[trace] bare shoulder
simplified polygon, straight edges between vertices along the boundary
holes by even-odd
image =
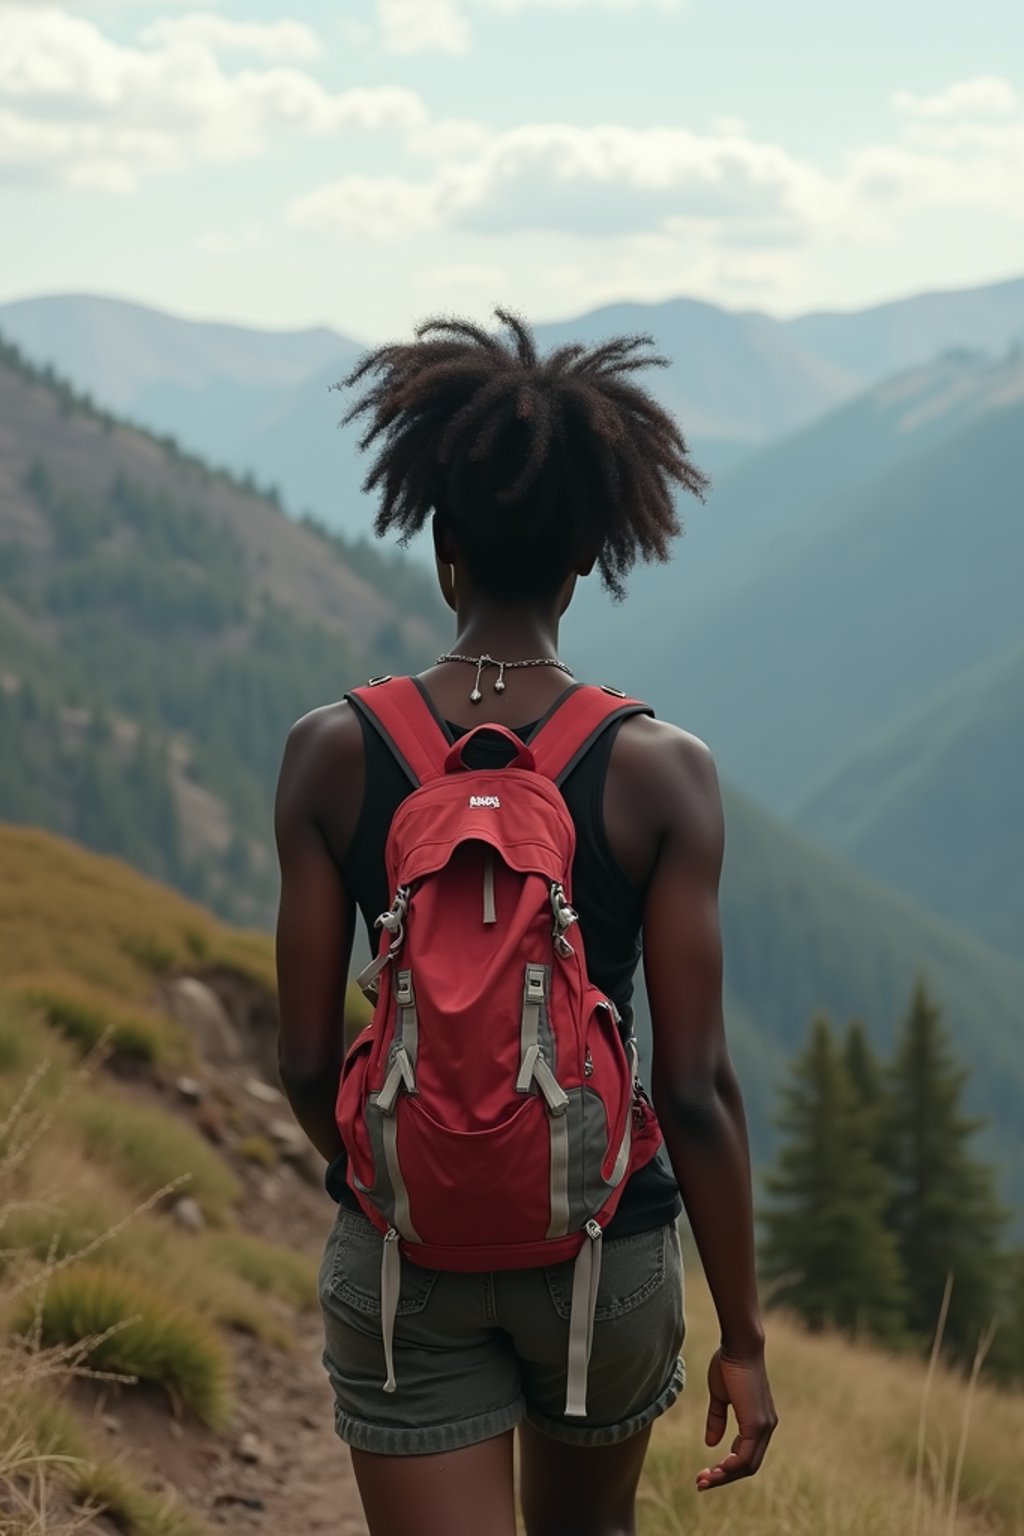
[[[290,729],[285,750],[285,762],[312,774],[322,764],[334,769],[347,766],[351,768],[361,765],[363,756],[362,732],[356,712],[345,700],[314,709],[297,720]]]
[[[362,729],[355,710],[344,701],[317,708],[297,720],[288,734],[278,785],[276,816],[278,827],[297,818],[317,823],[336,852],[345,850],[363,796],[364,760]]]
[[[627,719],[619,730],[613,750],[612,761],[638,795],[652,797],[659,806],[706,806],[720,802],[717,771],[711,751],[700,738],[669,722],[639,715]]]

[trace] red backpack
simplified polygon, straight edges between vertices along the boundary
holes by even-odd
[[[400,1283],[400,1253],[415,1263],[440,1270],[486,1271],[558,1264],[575,1256],[569,1338],[566,1414],[583,1416],[603,1230],[614,1213],[629,1175],[655,1155],[661,1140],[652,1108],[638,1085],[635,1040],[624,1036],[616,1006],[589,981],[571,886],[576,830],[558,786],[606,728],[626,715],[651,712],[646,705],[600,688],[577,685],[566,692],[527,745],[503,726],[484,724],[453,744],[416,679],[390,677],[347,696],[377,730],[415,787],[394,814],[385,849],[391,908],[376,920],[382,934],[379,954],[358,979],[375,1003],[374,1016],[346,1055],[336,1115],[348,1157],[348,1180],[366,1215],[384,1237],[380,1305],[389,1392],[394,1390],[393,1335]],[[466,747],[481,731],[505,738],[515,751],[506,767],[470,769],[463,760]]]

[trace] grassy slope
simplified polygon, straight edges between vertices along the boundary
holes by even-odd
[[[1024,785],[1019,766],[1024,758],[1024,641],[990,661],[957,675],[894,727],[880,732],[807,792],[794,817],[811,836],[942,915],[1018,957],[1024,947]]]
[[[698,1274],[689,1278],[688,1391],[679,1406],[656,1428],[641,1499],[641,1536],[675,1536],[693,1530],[726,1536],[905,1536],[911,1528],[917,1431],[924,1386],[924,1367],[841,1339],[809,1337],[782,1317],[770,1321],[769,1358],[782,1424],[762,1474],[749,1484],[698,1501],[691,1480],[708,1455],[701,1443],[704,1408],[703,1369],[715,1342],[712,1312]],[[198,950],[214,965],[240,963],[259,977],[270,963],[266,940],[235,933],[189,904],[120,866],[41,834],[0,830],[0,863],[16,875],[16,890],[0,912],[0,1021],[10,1020],[3,983],[14,971],[47,966],[93,982],[101,972],[123,1006],[147,999],[163,966],[195,964]],[[104,1264],[134,1275],[133,1314],[152,1306],[154,1289],[169,1291],[173,1307],[157,1307],[163,1329],[149,1347],[150,1361],[182,1330],[181,1307],[210,1326],[267,1327],[256,1282],[295,1302],[306,1283],[297,1265],[229,1227],[186,1242],[162,1215],[143,1216],[83,1271],[89,1295],[101,1284]],[[979,1389],[969,1430],[954,1524],[948,1510],[956,1451],[968,1401],[963,1380],[939,1371],[926,1421],[921,1536],[1019,1536],[1023,1514],[1018,1451],[1024,1431],[1024,1397]],[[75,1459],[62,1473],[78,1491],[99,1490],[119,1508],[126,1536],[205,1536],[194,1516],[147,1493],[130,1459],[117,1470],[86,1427],[37,1388],[19,1400],[12,1395],[11,1372],[17,1368],[23,1388],[28,1373],[0,1347],[0,1401],[17,1412],[0,1418],[0,1489],[21,1436],[25,1470],[35,1453],[56,1450]],[[35,1249],[46,1252],[55,1225],[75,1245],[131,1209],[135,1198],[112,1167],[76,1148],[73,1120],[35,1147],[27,1174],[30,1189],[64,1187],[67,1210],[36,1217]],[[65,1048],[42,1028],[13,1032],[25,1054],[18,1069],[1,1052],[12,1033],[0,1022],[0,1095],[7,1099],[39,1053],[71,1066]],[[81,1089],[120,1103],[116,1083]],[[33,1526],[26,1519],[24,1529],[63,1536],[58,1522]],[[195,1328],[182,1366],[195,1373]],[[62,1279],[61,1302],[76,1272],[73,1266]],[[738,833],[742,810],[731,819]]]
[[[981,1387],[971,1401],[963,1379],[939,1370],[927,1395],[924,1363],[886,1355],[872,1346],[830,1336],[811,1337],[782,1315],[769,1319],[768,1361],[780,1423],[760,1475],[733,1488],[698,1497],[692,1479],[710,1458],[702,1437],[707,1400],[703,1371],[717,1340],[712,1309],[700,1276],[688,1283],[687,1389],[677,1408],[656,1424],[641,1491],[639,1536],[916,1536],[1018,1536],[1024,1526],[1024,1483],[1020,1475],[1020,1448],[1024,1441],[1024,1396]],[[920,1499],[915,1510],[918,1427],[924,1426]],[[964,1442],[958,1499],[953,1498],[960,1441]]]
[[[233,1338],[241,1331],[273,1350],[290,1348],[295,1310],[314,1303],[313,1262],[242,1232],[238,1225],[246,1125],[244,1104],[233,1108],[215,1150],[168,1087],[167,1070],[186,1068],[203,1083],[207,1102],[217,1094],[193,1037],[159,1007],[159,985],[169,973],[233,975],[258,990],[273,988],[273,955],[267,937],[230,929],[201,909],[112,860],[91,855],[43,832],[5,827],[0,830],[0,1222],[0,1507],[10,1490],[29,1499],[37,1473],[56,1486],[48,1524],[24,1509],[17,1530],[59,1532],[62,1502],[90,1497],[116,1511],[118,1528],[130,1536],[201,1536],[207,1528],[179,1504],[148,1492],[146,1470],[115,1462],[94,1431],[53,1400],[53,1389],[67,1373],[57,1357],[13,1354],[12,1333],[41,1326],[43,1343],[62,1348],[118,1324],[108,1341],[78,1358],[164,1386],[191,1422],[198,1415],[215,1431],[232,1424]],[[79,1066],[93,1032],[67,1034],[68,1014],[50,1010],[53,999],[88,1001],[90,1019],[106,1010],[114,1035],[116,1073]],[[138,1208],[183,1174],[208,1223],[205,1232],[184,1235],[166,1214],[165,1201]],[[137,1021],[128,1058],[118,1056],[118,1032],[130,1017]],[[83,1258],[57,1270],[37,1310],[43,1264],[62,1266],[76,1253]],[[138,1056],[140,1039],[159,1047],[151,1056]],[[37,1457],[55,1454],[66,1459],[40,1467]],[[119,1076],[130,1060],[129,1085]]]

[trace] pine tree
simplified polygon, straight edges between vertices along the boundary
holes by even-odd
[[[887,1138],[895,1189],[888,1220],[897,1238],[908,1285],[908,1323],[913,1331],[926,1336],[934,1330],[948,1273],[954,1276],[946,1336],[953,1353],[964,1359],[973,1354],[980,1331],[986,1328],[999,1308],[1001,1266],[998,1243],[1007,1218],[997,1196],[993,1169],[973,1157],[969,1143],[985,1121],[965,1114],[960,1104],[970,1071],[957,1062],[938,1007],[930,997],[923,979],[918,979],[900,1031],[890,1081]]]
[[[843,1060],[860,1103],[868,1119],[870,1128],[870,1149],[875,1160],[886,1168],[886,1087],[882,1065],[872,1046],[866,1027],[861,1019],[854,1019],[848,1024],[843,1044]]]
[[[793,1067],[791,1082],[783,1089],[783,1108],[777,1120],[785,1138],[767,1188],[775,1203],[765,1217],[764,1269],[778,1299],[795,1309],[814,1328],[830,1323],[849,1330],[864,1328],[890,1338],[902,1332],[904,1302],[902,1273],[894,1239],[884,1222],[889,1193],[886,1179],[872,1156],[873,1120],[862,1104],[826,1017],[813,1021],[809,1043]]]

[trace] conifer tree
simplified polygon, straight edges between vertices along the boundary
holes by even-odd
[[[902,1332],[904,1298],[902,1272],[893,1235],[885,1227],[888,1185],[872,1154],[873,1116],[864,1108],[827,1019],[820,1016],[813,1021],[809,1043],[793,1067],[777,1123],[785,1135],[776,1166],[766,1182],[774,1203],[766,1215],[762,1265],[778,1299],[793,1308],[814,1328],[830,1323],[849,1330],[864,1328],[890,1338]]]
[[[970,1071],[957,1062],[940,1011],[919,977],[900,1031],[890,1077],[887,1140],[895,1189],[888,1219],[896,1236],[908,1284],[908,1323],[913,1331],[926,1336],[934,1330],[948,1273],[955,1277],[946,1332],[952,1352],[965,1359],[973,1354],[979,1336],[999,1309],[1001,1273],[999,1239],[1007,1218],[997,1196],[993,1169],[973,1156],[970,1143],[985,1120],[965,1115],[961,1102]]]
[[[854,1019],[848,1024],[843,1044],[843,1059],[855,1091],[870,1124],[870,1149],[873,1157],[885,1168],[886,1114],[886,1086],[882,1064],[874,1050],[865,1025],[861,1019]]]

